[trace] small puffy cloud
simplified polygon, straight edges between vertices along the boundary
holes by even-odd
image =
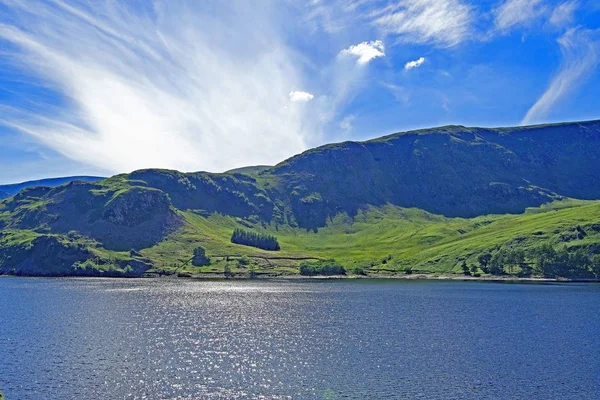
[[[349,48],[345,49],[340,52],[341,55],[348,55],[357,57],[357,64],[366,64],[375,58],[385,56],[385,51],[383,42],[379,40],[375,41],[367,42],[366,41],[359,44],[350,46]]]
[[[302,91],[291,91],[289,94],[290,101],[295,102],[307,102],[313,99],[314,95],[310,93]]]
[[[412,61],[406,63],[404,68],[406,69],[404,70],[410,70],[418,67],[422,65],[426,60],[426,58],[424,57],[420,57],[419,59]]]

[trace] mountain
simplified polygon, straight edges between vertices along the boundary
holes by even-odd
[[[64,177],[44,179],[14,184],[0,185],[0,200],[14,195],[26,188],[40,186],[55,187],[74,181],[95,182],[106,178],[90,176],[74,176],[70,177]]]
[[[476,263],[481,254],[495,254],[505,248],[531,249],[544,244],[596,254],[600,248],[600,156],[600,121],[492,129],[451,126],[399,133],[368,141],[331,144],[304,152],[273,167],[252,167],[219,174],[203,172],[191,173],[153,169],[137,171],[94,182],[72,182],[56,187],[31,187],[0,203],[0,272],[39,275],[94,275],[137,276],[150,273],[195,272],[218,272],[235,260],[241,261],[233,267],[244,270],[248,257],[261,273],[297,273],[299,262],[332,258],[345,267],[363,271],[396,273],[409,269],[426,272],[459,272],[462,263]],[[236,227],[279,239],[281,250],[276,253],[230,242],[232,233]],[[212,264],[193,268],[189,262],[197,246],[205,248]]]

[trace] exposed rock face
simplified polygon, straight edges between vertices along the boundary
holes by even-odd
[[[201,172],[185,174],[177,171],[159,170],[140,170],[132,173],[127,177],[131,180],[145,184],[149,187],[157,188],[168,194],[173,205],[178,209],[203,210],[210,212],[217,212],[238,217],[248,217],[254,215],[267,222],[272,219],[274,208],[274,204],[267,191],[261,188],[253,177],[238,173],[226,174],[213,174]]]
[[[452,126],[398,134],[362,143],[352,142],[330,145],[308,151],[276,166],[268,172],[280,178],[280,192],[290,197],[294,215],[300,226],[311,227],[324,225],[327,217],[341,211],[353,214],[366,204],[381,205],[388,203],[403,207],[414,207],[445,216],[469,217],[493,213],[521,213],[526,207],[538,206],[560,196],[588,199],[600,199],[600,121],[593,122],[517,128],[487,129]],[[321,201],[304,202],[307,196]]]
[[[163,191],[140,187],[136,187],[129,190],[116,194],[107,204],[104,208],[103,217],[106,220],[114,224],[131,227],[136,226],[150,219],[155,215],[162,215],[168,213],[170,205],[169,197]]]
[[[0,246],[0,274],[5,273],[29,276],[127,276],[134,277],[141,276],[153,266],[151,260],[141,257],[131,257],[130,259],[110,260],[103,259],[93,254],[90,250],[80,243],[72,241],[65,237],[46,235],[40,235],[27,244],[8,246]],[[94,264],[94,268],[87,267]]]

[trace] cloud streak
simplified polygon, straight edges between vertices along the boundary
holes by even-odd
[[[538,17],[544,13],[543,0],[507,0],[494,11],[495,23],[497,28],[502,31],[506,31],[515,26],[524,24]]]
[[[553,11],[550,17],[549,22],[554,25],[559,26],[563,26],[567,24],[572,23],[574,19],[574,15],[579,5],[578,1],[574,0],[569,0],[562,3],[557,6]]]
[[[596,66],[598,61],[598,42],[593,40],[593,31],[573,28],[569,30],[561,37],[558,40],[563,57],[563,63],[560,70],[552,80],[550,84],[544,93],[530,109],[524,118],[521,124],[529,124],[543,121],[550,113],[554,107],[562,98],[570,93],[586,79]]]
[[[0,0],[6,7],[0,10],[0,20],[12,22],[0,25],[0,41],[11,44],[13,64],[40,78],[57,93],[57,99],[64,99],[65,105],[55,114],[56,108],[34,115],[24,110],[4,109],[0,122],[33,136],[49,147],[72,159],[100,168],[110,173],[157,166],[182,170],[225,170],[236,166],[276,162],[305,148],[308,132],[315,130],[306,119],[303,108],[288,107],[291,88],[302,86],[302,73],[293,52],[280,42],[274,25],[260,12],[241,2],[236,5],[246,8],[242,12],[232,13],[224,6],[218,6],[221,18],[209,17],[201,11],[202,3],[157,1],[150,7],[135,9],[141,3],[102,1],[90,5],[77,2]],[[261,25],[260,31],[254,28],[254,23]],[[305,92],[304,101],[311,95]]]
[[[401,0],[384,7],[373,13],[375,25],[379,26],[385,33],[397,36],[401,42],[423,44],[430,44],[440,47],[451,47],[471,38],[472,32],[472,24],[473,14],[471,6],[459,0]]]

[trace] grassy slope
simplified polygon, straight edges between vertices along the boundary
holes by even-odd
[[[260,269],[278,273],[293,273],[299,261],[298,257],[333,258],[347,267],[359,266],[369,268],[371,272],[389,273],[400,272],[410,266],[420,272],[459,272],[462,259],[475,264],[478,255],[499,246],[517,243],[524,248],[535,246],[544,241],[557,245],[576,246],[600,242],[600,233],[587,228],[588,236],[581,240],[562,242],[559,238],[568,233],[573,226],[587,226],[600,223],[600,202],[568,200],[551,204],[542,208],[528,209],[526,213],[519,215],[491,215],[471,219],[455,218],[446,218],[415,209],[402,209],[390,206],[369,209],[352,218],[340,214],[316,233],[299,229],[254,226],[255,230],[268,232],[277,236],[283,250],[279,252],[269,252],[230,243],[230,235],[235,227],[244,227],[248,223],[234,218],[214,214],[207,218],[191,213],[182,213],[186,219],[185,226],[154,247],[144,250],[144,255],[158,261],[160,265],[168,269],[179,266],[190,258],[194,247],[202,244],[213,259],[213,266],[199,269],[187,265],[179,270],[193,272],[221,272],[225,264],[224,255],[245,255],[265,257],[271,262],[257,259]],[[389,255],[393,256],[390,261],[382,262]]]

